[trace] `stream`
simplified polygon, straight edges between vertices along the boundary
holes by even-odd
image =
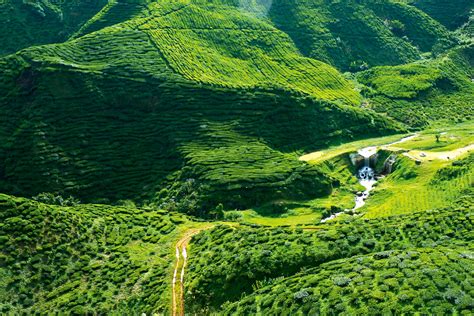
[[[360,208],[366,204],[366,200],[369,196],[370,192],[374,187],[375,183],[377,182],[374,169],[370,167],[370,157],[377,153],[377,147],[369,147],[358,150],[358,154],[364,157],[364,163],[363,167],[359,169],[357,175],[359,182],[365,189],[365,191],[357,193],[355,197],[355,206],[351,210],[347,209],[342,212],[336,213],[328,217],[321,220],[321,223],[331,220],[347,212],[356,210]]]
[[[378,150],[376,146],[371,146],[373,147],[368,147],[358,150],[358,154],[364,157],[364,163],[363,167],[359,169],[357,175],[359,182],[365,189],[365,191],[357,193],[355,197],[355,204],[354,208],[345,210],[341,212],[333,214],[332,215],[321,220],[321,223],[331,220],[337,217],[342,214],[359,209],[365,205],[366,201],[374,187],[377,182],[377,177],[376,177],[374,169],[370,167],[370,157],[376,154]],[[403,138],[395,142],[381,146],[384,148],[405,142],[417,137],[420,134],[415,134]]]

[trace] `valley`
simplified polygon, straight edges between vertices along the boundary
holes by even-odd
[[[471,315],[474,308],[474,189],[474,5],[467,0],[337,0],[122,0],[98,1],[0,0],[0,294],[0,314],[159,315]]]

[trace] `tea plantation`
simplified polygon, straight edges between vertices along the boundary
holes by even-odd
[[[439,58],[397,66],[375,67],[369,70],[356,74],[359,81],[368,87],[362,93],[368,98],[368,102],[375,111],[384,113],[413,127],[425,127],[433,120],[447,120],[453,122],[471,121],[474,108],[474,86],[471,80],[474,61],[474,44],[452,50]]]
[[[2,44],[0,48],[0,56],[10,54],[33,45],[46,44],[66,41],[71,35],[79,29],[81,25],[96,14],[107,2],[106,0],[88,0],[84,1],[72,0],[2,0],[0,3],[0,43]]]
[[[173,254],[171,250],[177,230],[177,225],[185,223],[186,219],[182,215],[125,207],[113,207],[101,205],[80,205],[68,207],[44,204],[21,198],[0,194],[0,237],[1,241],[0,258],[0,310],[1,314],[36,313],[48,313],[52,311],[68,311],[81,314],[88,313],[166,311],[169,306],[168,276],[171,272]]]
[[[188,213],[206,215],[220,203],[229,208],[243,208],[278,198],[302,198],[330,193],[329,178],[317,169],[297,160],[294,150],[320,148],[349,139],[393,133],[402,130],[399,124],[380,115],[357,108],[360,98],[353,84],[328,65],[302,57],[285,34],[265,23],[232,7],[223,6],[221,14],[190,4],[175,12],[174,3],[151,3],[144,15],[64,43],[30,48],[0,60],[0,122],[0,190],[15,195],[32,196],[45,191],[78,198],[82,201],[107,203],[125,199],[158,205],[179,200],[177,208]],[[188,183],[193,183],[193,194],[186,194]],[[255,39],[265,33],[265,42]],[[237,70],[225,73],[223,67]]]
[[[359,218],[312,227],[287,228],[249,227],[242,226],[238,228],[223,226],[202,233],[194,238],[191,250],[188,281],[186,285],[188,310],[199,313],[207,311],[220,310],[226,301],[238,301],[243,294],[252,293],[255,289],[265,285],[275,279],[278,283],[281,277],[288,277],[301,271],[302,275],[306,275],[309,268],[317,267],[323,272],[325,263],[344,258],[351,262],[348,267],[358,260],[351,257],[384,252],[388,254],[398,250],[437,247],[459,247],[459,251],[468,251],[472,236],[473,221],[472,214],[472,195],[457,202],[453,207],[437,210],[370,220]],[[466,278],[472,283],[467,270],[460,270],[461,278]],[[379,266],[382,270],[386,262],[381,261]],[[467,252],[467,258],[472,258],[472,252]],[[300,306],[306,301],[301,301],[294,304]],[[293,294],[285,298],[292,300]],[[306,287],[302,284],[301,290]]]
[[[473,186],[474,41],[472,1],[455,0],[0,0],[0,315],[58,314],[78,315],[471,315],[474,309]]]
[[[474,307],[472,271],[474,267],[472,257],[474,253],[472,247],[459,248],[436,247],[432,248],[416,248],[408,250],[386,251],[368,255],[339,260],[324,264],[317,268],[306,270],[302,273],[286,279],[268,281],[268,285],[258,290],[253,294],[236,303],[226,306],[223,315],[247,315],[259,312],[263,314],[280,314],[283,309],[284,315],[301,314],[354,314],[405,313],[450,314],[454,311],[460,315],[470,315]]]

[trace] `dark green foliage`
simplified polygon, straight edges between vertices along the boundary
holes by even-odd
[[[123,310],[139,312],[163,311],[168,308],[167,300],[168,294],[165,290],[168,284],[167,275],[172,264],[167,236],[175,230],[176,225],[184,222],[184,218],[179,215],[147,210],[99,205],[82,205],[74,207],[64,207],[48,205],[0,194],[0,238],[2,246],[0,250],[0,303],[1,313],[36,312],[47,313],[53,311],[72,312],[79,307],[89,312],[104,313]]]
[[[43,192],[76,197],[85,202],[111,202],[130,199],[141,203],[146,202],[197,215],[204,215],[221,203],[227,208],[244,208],[281,198],[301,199],[328,194],[331,190],[331,178],[319,169],[301,162],[293,151],[318,149],[346,140],[392,133],[400,129],[393,122],[375,114],[356,108],[359,96],[350,82],[328,65],[301,57],[286,36],[265,22],[246,15],[232,7],[220,8],[222,15],[198,5],[187,6],[170,17],[168,13],[176,8],[177,3],[151,3],[141,14],[125,22],[62,44],[34,47],[0,60],[0,191],[25,196],[33,196]],[[234,30],[230,33],[215,30],[219,25]],[[225,71],[223,67],[238,69],[239,73]],[[256,40],[264,32],[267,42]],[[199,27],[199,33],[189,31],[189,27]],[[185,188],[188,180],[193,182],[193,188]],[[181,53],[174,49],[176,45],[186,51]]]
[[[104,0],[30,0],[2,0],[0,3],[0,43],[2,43],[0,50],[0,56],[12,53],[24,48],[34,45],[45,44],[65,41],[84,23],[102,8],[108,2]]]
[[[254,228],[242,226],[236,229],[223,226],[202,233],[193,239],[190,258],[187,287],[188,291],[186,299],[189,310],[199,313],[209,308],[219,310],[224,302],[238,300],[242,294],[252,292],[254,285],[265,280],[292,275],[303,269],[314,267],[333,260],[371,253],[408,248],[463,245],[472,239],[473,218],[469,210],[472,205],[472,200],[468,199],[449,209],[372,220],[354,219],[347,222],[334,223],[307,230],[303,227],[294,229],[258,227]],[[346,279],[342,279],[337,282],[343,284]],[[376,256],[383,257],[383,253]]]
[[[470,13],[474,8],[474,4],[472,1],[460,0],[410,0],[413,4],[415,6],[419,8],[443,24],[448,28],[453,30],[463,25],[468,20]]]

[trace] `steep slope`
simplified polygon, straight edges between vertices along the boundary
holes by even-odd
[[[286,0],[277,0],[272,3],[269,13],[269,17],[277,27],[290,35],[302,53],[306,56],[327,62],[343,70],[357,71],[369,66],[401,64],[419,59],[422,52],[439,51],[455,42],[454,38],[447,29],[424,13],[414,7],[395,1],[328,1],[324,0],[295,2]]]
[[[230,6],[214,4],[192,4],[173,1],[151,3],[135,18],[62,44],[34,47],[0,60],[1,121],[0,174],[0,190],[21,195],[34,195],[42,191],[70,194],[87,201],[105,198],[111,200],[126,199],[173,202],[179,199],[186,203],[174,206],[188,212],[207,212],[220,203],[238,208],[277,198],[299,198],[330,193],[332,180],[317,168],[298,161],[293,150],[322,147],[347,139],[393,132],[399,129],[393,123],[376,114],[358,109],[360,97],[354,86],[333,68],[321,62],[302,57],[287,36],[263,21]]]
[[[65,41],[84,23],[100,10],[107,2],[106,0],[83,1],[69,0],[54,1],[46,0],[5,0],[0,2],[0,41],[2,44],[0,48],[0,56],[15,52],[21,49],[34,45],[52,43]]]
[[[473,75],[474,55],[474,45],[458,48],[435,59],[397,66],[376,67],[361,73],[357,74],[357,79],[369,88],[363,90],[363,95],[369,99],[369,106],[376,111],[392,117],[413,127],[423,127],[435,120],[445,120],[453,122],[459,122],[471,119],[474,108],[474,84],[471,79]]]
[[[182,215],[161,211],[153,211],[124,207],[113,207],[102,205],[81,205],[66,207],[44,204],[25,199],[0,194],[0,238],[2,246],[0,250],[0,313],[5,314],[32,313],[50,313],[54,311],[77,314],[98,313],[142,313],[163,312],[167,310],[170,297],[168,286],[168,276],[172,270],[173,254],[170,250],[177,230],[177,225],[187,221]]]

